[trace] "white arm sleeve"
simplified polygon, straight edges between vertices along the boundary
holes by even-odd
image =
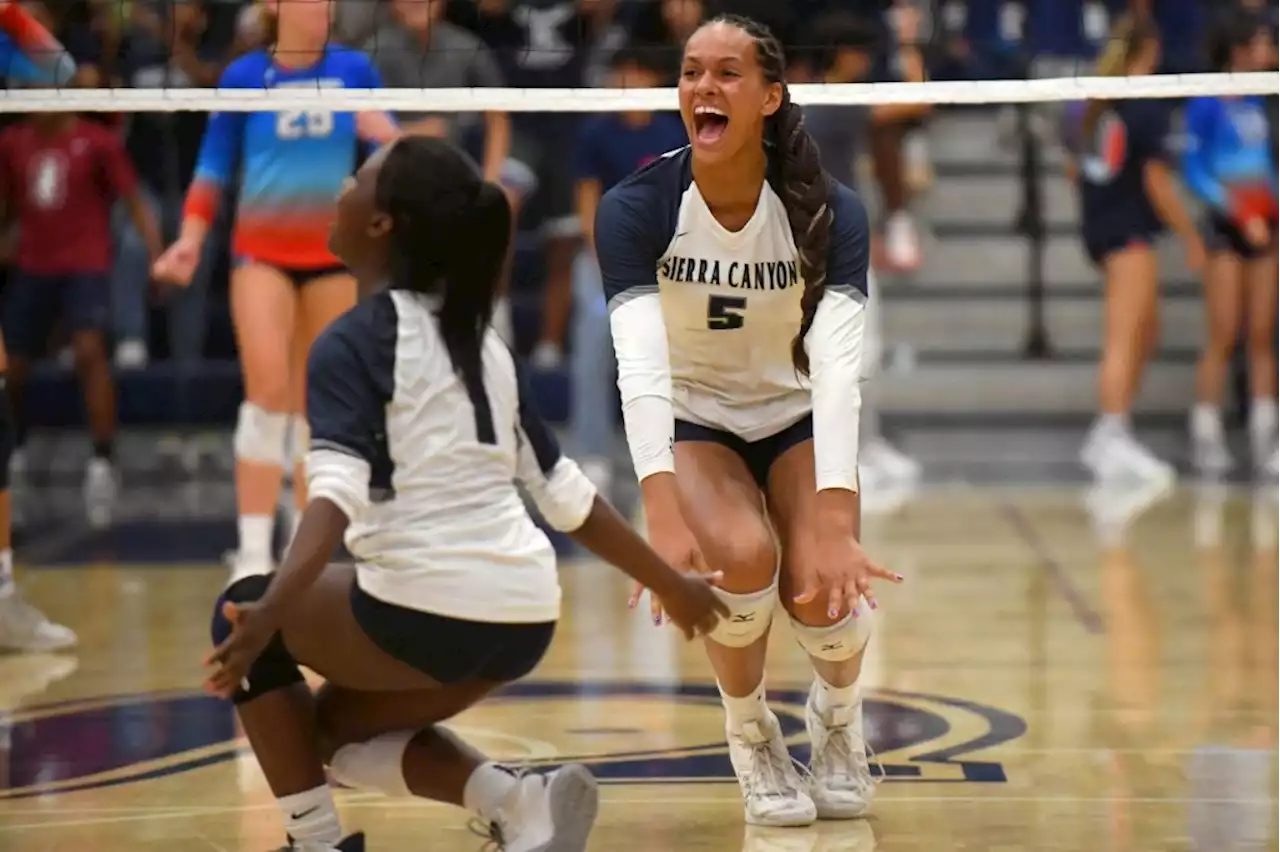
[[[637,478],[642,481],[653,474],[674,471],[674,414],[672,404],[672,385],[667,336],[659,295],[655,291],[627,299],[614,307],[609,316],[618,369],[618,385],[622,402],[625,431]]]
[[[520,444],[517,475],[545,520],[553,528],[562,532],[571,532],[580,528],[591,512],[597,493],[596,488],[572,459],[561,455],[548,471],[544,472],[529,437],[520,429],[519,436]]]
[[[371,468],[368,462],[354,454],[337,449],[313,446],[306,458],[308,501],[323,497],[334,503],[347,517],[349,522],[357,522],[369,504],[369,484]]]
[[[518,405],[516,429],[517,450],[516,477],[524,486],[547,523],[560,532],[570,532],[580,528],[590,514],[598,491],[574,461],[563,455],[555,436],[531,405],[532,394],[526,381],[513,359]]]
[[[829,489],[858,490],[859,419],[861,404],[860,385],[866,314],[864,296],[850,288],[833,288],[826,291],[818,307],[806,341],[810,362],[816,484],[818,491]]]

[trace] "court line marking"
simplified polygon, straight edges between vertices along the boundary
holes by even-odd
[[[1003,499],[998,505],[1001,513],[1017,535],[1036,557],[1038,567],[1048,575],[1051,583],[1064,599],[1078,622],[1089,632],[1096,635],[1102,634],[1106,628],[1101,615],[1091,607],[1083,593],[1072,581],[1066,568],[1047,545],[1032,521],[1017,504]]]
[[[1276,798],[1199,798],[1032,796],[953,797],[949,796],[883,796],[880,802],[977,805],[986,804],[1042,804],[1046,803],[1082,805],[1125,804],[1162,805],[1249,804],[1253,805],[1276,804]],[[274,802],[255,805],[194,807],[183,810],[162,809],[148,813],[146,808],[138,808],[139,813],[91,819],[54,820],[0,826],[0,835],[12,832],[42,829],[83,827],[155,820],[182,819],[273,810],[279,806]],[[607,795],[602,797],[606,804],[629,805],[696,805],[732,803],[737,796],[623,796]],[[362,794],[370,798],[353,801],[350,797],[338,803],[340,808],[403,809],[418,808],[445,809],[453,806],[422,799],[372,799],[380,794]]]

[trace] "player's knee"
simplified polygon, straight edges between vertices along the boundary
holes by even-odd
[[[861,606],[857,618],[850,614],[833,624],[814,626],[806,624],[794,616],[791,617],[791,624],[798,643],[811,658],[832,662],[840,662],[854,657],[864,649],[874,630],[874,618],[869,607]]]
[[[753,593],[773,586],[776,580],[778,557],[777,547],[769,531],[762,525],[758,524],[726,535],[712,537],[715,544],[703,551],[710,568],[724,573],[722,588],[735,593]]]
[[[288,462],[286,448],[290,422],[289,414],[268,411],[255,402],[245,402],[240,405],[233,442],[235,456],[238,460],[267,465],[285,466]]]
[[[8,490],[10,484],[9,477],[9,471],[10,461],[16,445],[16,431],[12,412],[4,382],[4,374],[0,372],[0,492]]]
[[[279,689],[291,686],[304,680],[301,670],[285,646],[281,634],[276,634],[261,654],[250,667],[248,674],[232,698],[233,703],[242,704]],[[228,639],[232,632],[232,625],[223,611],[225,602],[242,603],[259,600],[265,593],[270,582],[270,576],[252,576],[241,579],[230,586],[215,602],[210,631],[212,641],[215,647]]]
[[[746,594],[739,594],[718,589],[714,592],[725,603],[729,614],[720,620],[714,630],[709,633],[707,638],[722,646],[737,648],[749,647],[768,633],[777,601],[776,586],[771,583],[767,588]]]

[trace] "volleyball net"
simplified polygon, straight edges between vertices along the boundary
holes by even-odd
[[[69,86],[0,89],[0,112],[243,112],[309,111],[348,112],[383,110],[394,112],[441,112],[583,113],[672,110],[678,106],[675,88],[521,88],[517,87],[403,88],[335,88],[324,80],[292,83],[287,87],[237,88],[82,88]],[[1022,80],[900,82],[790,85],[793,100],[803,105],[870,106],[885,104],[962,105],[1070,102],[1097,99],[1181,99],[1204,96],[1277,95],[1280,91],[1280,73],[1252,72],[1105,77],[1085,76]]]

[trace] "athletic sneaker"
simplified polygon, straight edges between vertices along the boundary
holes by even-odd
[[[817,819],[817,810],[808,790],[809,784],[788,752],[777,717],[770,713],[765,719],[747,723],[739,735],[727,731],[730,758],[742,792],[746,823],[754,825],[781,827],[808,826]]]
[[[1228,472],[1234,465],[1234,460],[1227,446],[1220,410],[1213,406],[1196,404],[1189,415],[1188,423],[1191,446],[1192,464],[1197,472],[1207,475],[1218,475]]]
[[[351,834],[339,842],[337,846],[331,847],[325,845],[310,843],[297,843],[291,839],[288,845],[281,848],[275,852],[365,852],[365,836],[363,832]]]
[[[864,816],[868,811],[875,792],[876,781],[871,772],[863,730],[863,706],[860,694],[851,706],[830,709],[822,714],[816,708],[817,685],[815,682],[806,705],[806,727],[812,743],[810,770],[812,777],[811,791],[818,817],[824,819],[851,819]]]
[[[492,840],[502,852],[585,852],[588,838],[598,813],[599,797],[596,780],[585,767],[572,764],[564,766],[549,774],[531,774],[520,777],[517,786],[493,820],[486,825],[473,826],[473,831]]]
[[[1172,466],[1157,457],[1127,430],[1116,430],[1094,427],[1090,432],[1081,450],[1080,459],[1099,481],[1150,480],[1172,482],[1176,480],[1176,471]]]
[[[78,636],[67,627],[52,622],[41,612],[22,598],[20,592],[15,588],[0,599],[0,650],[44,652],[62,650],[77,645]]]

